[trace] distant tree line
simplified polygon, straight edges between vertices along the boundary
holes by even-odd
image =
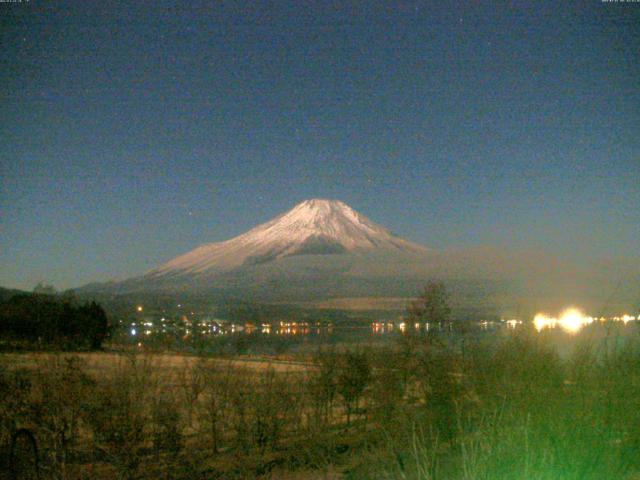
[[[101,306],[94,302],[78,305],[73,299],[49,295],[24,293],[13,296],[7,300],[0,302],[0,339],[7,341],[13,341],[46,347],[69,349],[99,349],[109,332],[109,323],[105,312]]]

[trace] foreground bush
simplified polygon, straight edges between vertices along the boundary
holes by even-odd
[[[428,392],[423,401],[415,403],[412,418],[394,431],[388,431],[380,441],[386,454],[381,460],[355,470],[354,478],[379,478],[382,471],[389,478],[444,479],[637,479],[640,471],[640,410],[636,407],[640,394],[640,350],[635,340],[615,352],[606,352],[588,345],[578,350],[568,359],[561,359],[554,351],[545,347],[540,338],[517,335],[489,347],[477,345],[464,357],[451,351],[426,353],[427,357],[435,359],[422,364],[425,368],[414,381]]]
[[[43,478],[280,478],[293,471],[302,479],[306,472],[341,472],[346,478],[437,479],[632,479],[640,473],[640,409],[640,350],[636,341],[608,351],[586,344],[567,358],[561,358],[538,337],[517,334],[487,343],[466,341],[464,350],[435,337],[417,337],[398,346],[352,351],[322,350],[306,371],[281,371],[262,364],[243,369],[231,361],[188,357],[180,364],[171,363],[163,356],[124,355],[91,365],[81,356],[53,355],[41,358],[28,369],[0,368],[0,455],[6,452],[11,433],[26,427],[38,440]]]

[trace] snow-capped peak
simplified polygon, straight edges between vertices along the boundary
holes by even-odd
[[[401,239],[357,212],[343,202],[337,200],[311,199],[300,203],[287,212],[232,239],[222,242],[203,245],[188,253],[170,261],[150,273],[155,275],[170,273],[202,273],[210,271],[227,270],[244,264],[263,263],[292,255],[323,254],[341,254],[350,252],[375,250],[398,251],[409,253],[423,253],[427,251],[424,247]]]

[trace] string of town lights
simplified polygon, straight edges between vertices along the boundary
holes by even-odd
[[[186,336],[196,332],[204,334],[250,333],[259,332],[264,334],[297,335],[306,335],[316,331],[329,333],[333,331],[334,325],[330,322],[326,324],[289,321],[285,322],[277,321],[255,325],[248,323],[243,325],[225,320],[206,317],[196,319],[197,314],[192,311],[189,319],[186,315],[181,316],[178,323]],[[577,333],[584,327],[593,323],[616,322],[628,323],[632,321],[640,320],[640,315],[634,316],[627,314],[610,317],[594,317],[586,315],[578,307],[568,307],[556,317],[542,312],[536,314],[531,322],[537,332],[541,332],[546,329],[560,328],[569,333]],[[165,333],[173,329],[168,318],[162,317],[158,325],[148,317],[145,321],[134,322],[129,325],[130,335],[135,337],[140,334],[149,335],[153,333]],[[406,331],[408,327],[406,322],[385,321],[371,323],[372,333],[377,334],[391,333],[396,330],[402,333]],[[477,323],[481,328],[487,330],[499,325],[503,325],[513,330],[529,322],[518,319],[503,319],[498,322],[484,320]],[[433,328],[442,330],[442,325],[431,325],[427,323],[415,323],[414,329],[428,331]],[[139,314],[144,311],[143,306],[139,305],[135,308]]]

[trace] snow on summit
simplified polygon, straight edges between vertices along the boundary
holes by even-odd
[[[148,274],[153,276],[173,274],[213,273],[230,270],[239,266],[264,263],[295,255],[322,255],[372,251],[387,251],[419,254],[428,251],[424,247],[407,241],[390,233],[387,229],[373,222],[339,200],[311,199],[300,203],[287,212],[234,238],[226,241],[201,245],[195,249],[168,262]]]

